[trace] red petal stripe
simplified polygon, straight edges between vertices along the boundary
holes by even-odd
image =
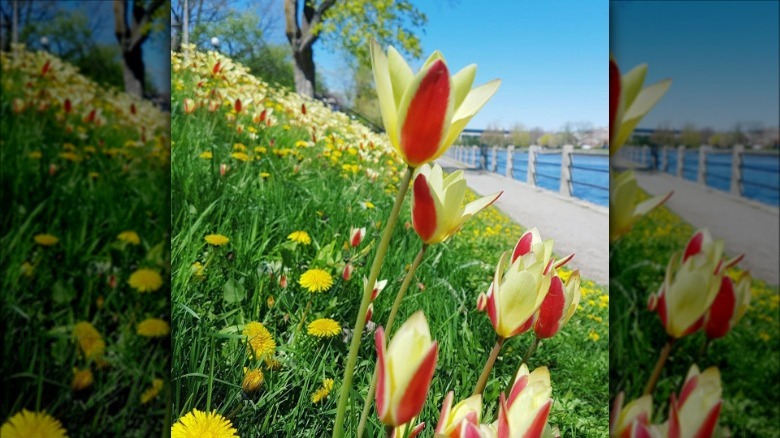
[[[437,427],[435,430],[435,433],[443,433],[445,428],[445,424],[450,411],[451,407],[454,397],[454,392],[450,391],[446,396],[443,402]]]
[[[531,246],[533,239],[532,232],[528,231],[524,233],[518,241],[514,249],[511,261],[513,263],[520,256],[527,254],[531,250]]]
[[[541,339],[549,338],[556,334],[560,327],[560,322],[564,312],[565,300],[563,282],[557,275],[552,280],[548,293],[544,299],[538,313],[538,317],[534,326],[534,331],[537,337]]]
[[[516,381],[512,387],[507,403],[508,407],[512,405],[514,401],[525,388],[529,382],[529,375],[523,375]]]
[[[684,255],[682,260],[683,264],[690,256],[700,253],[704,237],[702,232],[697,232],[689,241],[686,246]]]
[[[728,276],[723,276],[720,289],[711,307],[710,307],[705,329],[708,338],[713,339],[719,338],[725,336],[728,332],[730,328],[730,322],[733,315],[736,303],[736,299],[733,282]]]
[[[423,174],[419,174],[416,178],[414,183],[413,192],[414,196],[413,201],[413,209],[412,216],[414,229],[424,242],[431,238],[436,230],[437,220],[436,208],[426,179]]]
[[[682,406],[693,391],[697,387],[698,381],[698,376],[693,376],[687,381],[686,381],[681,391],[679,401],[679,405]]]
[[[708,412],[707,416],[694,436],[694,438],[708,438],[712,437],[717,423],[721,406],[721,402],[720,401]]]
[[[552,403],[552,399],[549,399],[540,409],[532,424],[530,426],[523,437],[526,438],[540,438],[545,428],[551,407]]]
[[[396,388],[405,392],[396,408],[396,418],[393,418],[397,425],[403,424],[412,420],[412,418],[419,414],[425,402],[434,372],[438,354],[438,343],[434,342],[406,388]]]
[[[450,81],[449,74],[446,64],[440,60],[436,60],[430,67],[424,78],[422,79],[415,95],[410,102],[400,133],[402,149],[410,164],[414,166],[421,164],[432,158],[437,151],[442,139],[450,94]]]

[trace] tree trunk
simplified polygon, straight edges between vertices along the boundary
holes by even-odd
[[[145,86],[145,67],[142,54],[141,46],[137,45],[129,50],[123,52],[123,70],[125,90],[128,94],[134,95],[139,97],[143,97]]]
[[[310,97],[314,97],[316,83],[315,80],[315,65],[313,59],[313,51],[310,46],[302,50],[294,51],[294,76],[296,91],[300,94]]]

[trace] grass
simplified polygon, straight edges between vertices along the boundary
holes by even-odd
[[[156,269],[166,280],[169,267],[169,176],[167,134],[168,124],[165,116],[149,104],[114,91],[104,90],[77,73],[72,67],[42,52],[23,52],[15,63],[6,52],[2,54],[2,100],[0,104],[2,215],[1,247],[3,352],[1,422],[23,409],[45,411],[62,422],[70,437],[105,436],[147,437],[163,434],[169,426],[168,382],[157,396],[144,405],[139,399],[155,378],[169,380],[169,338],[149,339],[136,334],[136,324],[147,317],[169,318],[169,289],[167,281],[155,292],[140,294],[128,286],[128,277],[138,266]],[[93,324],[106,344],[103,358],[91,360],[79,352],[72,332],[74,324],[85,321]],[[84,391],[71,390],[74,368],[91,370],[95,382]],[[134,230],[140,238],[139,246],[118,241],[118,233]],[[53,246],[36,245],[33,236],[46,233],[56,236],[59,241]],[[93,121],[86,119],[94,108],[101,110]],[[72,103],[71,113],[65,111],[65,98]],[[145,126],[145,142],[138,127]],[[114,288],[108,278],[115,278]]]
[[[684,377],[692,363],[697,363],[701,369],[711,366],[718,366],[722,375],[723,401],[720,425],[731,430],[733,436],[777,436],[780,417],[780,383],[776,377],[780,371],[780,339],[778,335],[778,287],[754,279],[752,286],[753,295],[750,307],[743,318],[726,337],[713,342],[703,357],[698,356],[705,337],[700,333],[685,337],[675,347],[654,394],[654,423],[668,419],[668,402],[671,392],[679,393]],[[611,249],[610,266],[611,278],[610,327],[610,401],[621,391],[626,391],[626,401],[637,398],[641,393],[665,340],[665,332],[657,316],[645,309],[649,293],[657,292],[663,278],[667,262],[672,253],[682,249],[695,229],[664,207],[655,210],[636,224],[631,232],[623,236]],[[739,272],[733,268],[729,273],[735,279]]]
[[[215,410],[228,418],[242,436],[326,436],[331,430],[352,327],[357,314],[362,287],[383,222],[390,209],[403,166],[388,147],[385,139],[316,103],[274,89],[217,54],[194,53],[190,65],[184,67],[178,54],[173,58],[172,167],[173,235],[172,239],[173,417],[177,419],[193,409]],[[487,315],[475,311],[477,295],[486,290],[501,252],[511,250],[522,229],[492,207],[471,220],[451,241],[428,250],[399,313],[396,328],[417,309],[423,309],[440,350],[435,376],[420,420],[428,424],[426,435],[434,429],[445,393],[453,389],[456,401],[469,396],[496,337]],[[530,367],[548,366],[551,372],[554,402],[550,419],[567,437],[605,437],[608,427],[607,387],[608,297],[606,288],[585,280],[581,308],[557,336],[543,343],[530,361]],[[375,303],[374,322],[384,322],[406,269],[422,243],[409,225],[410,216],[407,199],[380,276],[390,281]],[[506,389],[533,337],[525,334],[507,341],[486,387],[483,423],[496,419],[499,392]],[[376,360],[372,336],[363,336],[346,423],[347,436],[353,436]],[[242,329],[250,321],[261,321],[275,338],[277,368],[249,358]],[[301,275],[313,266],[329,271],[335,282],[328,291],[312,295],[297,283]],[[320,317],[332,318],[342,325],[342,335],[322,340],[308,335],[305,326]],[[258,394],[247,396],[240,390],[245,367],[262,369],[265,379]],[[350,228],[366,226],[369,232],[358,250],[347,249]],[[336,381],[332,392],[317,404],[310,399],[328,377]],[[302,229],[313,239],[310,245],[292,243],[286,236]],[[226,246],[207,245],[203,237],[217,232],[231,239]],[[375,413],[371,415],[366,436],[380,436],[383,432]],[[340,278],[345,259],[352,259],[356,270],[348,282]],[[190,115],[182,111],[187,97],[202,105]],[[273,110],[269,122],[253,123],[263,109]],[[235,98],[243,99],[241,112],[235,111]],[[289,281],[285,289],[279,283],[282,273]],[[209,111],[210,100],[216,100],[214,111]],[[199,262],[203,272],[191,267]],[[377,173],[375,182],[366,174]]]

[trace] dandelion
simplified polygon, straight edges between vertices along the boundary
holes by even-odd
[[[136,232],[131,230],[127,230],[120,233],[117,237],[117,239],[123,242],[134,245],[140,245],[140,237]]]
[[[134,288],[140,293],[156,291],[162,287],[163,281],[161,275],[154,270],[146,268],[140,268],[131,274],[128,281],[129,285]]]
[[[90,387],[94,382],[94,377],[92,372],[89,368],[83,369],[73,368],[73,372],[74,376],[71,385],[71,389],[75,392],[79,392],[84,390]]]
[[[320,338],[327,338],[337,336],[341,331],[341,326],[337,321],[327,318],[322,318],[311,322],[308,326],[308,334]]]
[[[314,404],[318,403],[327,397],[331,391],[334,385],[334,381],[330,377],[323,380],[322,385],[312,394],[311,399],[312,403]]]
[[[58,243],[59,239],[55,236],[50,234],[39,234],[34,236],[34,240],[38,245],[45,246],[52,246]]]
[[[260,369],[249,369],[245,367],[244,370],[245,375],[242,384],[242,388],[243,392],[247,394],[251,394],[257,392],[260,388],[264,380],[264,375]]]
[[[267,357],[264,361],[265,367],[269,370],[275,371],[281,369],[282,365],[280,361],[272,357]]]
[[[67,438],[67,433],[60,421],[44,412],[33,412],[23,409],[22,411],[14,415],[5,422],[0,429],[0,435],[4,438]]]
[[[234,152],[230,155],[235,159],[244,162],[250,161],[249,160],[249,156],[244,152]]]
[[[81,352],[87,360],[99,360],[102,358],[105,348],[105,344],[100,334],[91,323],[84,321],[74,325],[72,333],[76,341]]]
[[[152,385],[143,392],[140,397],[140,403],[145,404],[156,398],[163,386],[163,380],[159,378],[155,378],[152,383]]]
[[[162,337],[168,335],[170,332],[170,325],[164,320],[156,318],[148,318],[137,325],[137,334],[146,337]]]
[[[223,235],[219,234],[211,234],[206,236],[205,237],[205,241],[209,244],[216,246],[222,246],[227,244],[230,240],[229,238]]]
[[[235,143],[233,146],[233,150],[235,151],[244,152],[247,150],[246,146],[241,143]]]
[[[302,274],[299,280],[299,284],[310,292],[313,293],[326,291],[333,285],[333,279],[329,273],[321,269],[314,268],[308,270]]]
[[[270,173],[266,172],[260,172],[259,177],[264,180],[269,178],[271,175]]]
[[[205,278],[204,270],[205,268],[200,262],[196,261],[191,265],[191,269],[192,275],[193,275],[200,280],[206,279]]]
[[[198,156],[203,159],[210,160],[213,158],[213,155],[211,151],[204,151]]]
[[[255,359],[260,359],[264,357],[274,355],[276,344],[271,334],[261,322],[250,322],[245,327],[242,333],[248,337],[248,350]]]
[[[600,335],[595,331],[591,329],[591,330],[588,335],[588,338],[593,341],[595,342],[599,340],[600,339]]]
[[[287,236],[288,240],[306,245],[308,245],[311,243],[311,239],[309,235],[306,231],[296,231]]]
[[[193,410],[181,418],[172,426],[171,433],[171,438],[200,438],[204,437],[217,438],[239,438],[237,431],[229,420],[215,412],[205,413],[193,408]]]
[[[20,270],[22,275],[28,278],[32,278],[34,274],[35,266],[28,261],[26,261],[22,263]]]
[[[375,209],[375,205],[371,202],[370,201],[366,201],[362,203],[362,204],[365,209]]]

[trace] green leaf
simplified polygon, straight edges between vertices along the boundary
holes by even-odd
[[[230,278],[223,286],[223,296],[224,300],[228,303],[234,303],[242,301],[246,296],[246,291],[244,287],[241,283],[237,282]]]
[[[58,280],[52,287],[52,297],[56,304],[66,304],[70,302],[75,296],[74,291],[69,287],[63,284],[62,280]]]

